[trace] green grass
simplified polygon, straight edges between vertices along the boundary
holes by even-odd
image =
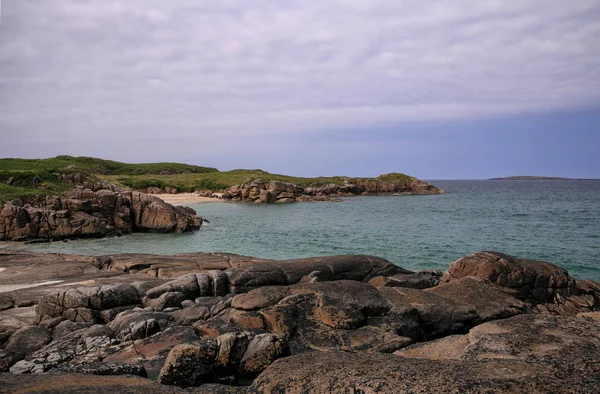
[[[42,182],[38,188],[17,186],[9,186],[3,183],[0,183],[0,206],[4,201],[16,199],[26,199],[30,197],[50,195],[58,196],[71,188],[71,185],[65,183],[53,182],[55,183],[47,182]]]
[[[112,175],[98,176],[110,182],[134,189],[145,189],[150,186],[154,186],[163,188],[168,187],[176,188],[180,192],[191,192],[195,190],[222,190],[244,182],[247,178],[290,182],[304,187],[313,186],[320,186],[330,184],[343,185],[345,179],[352,179],[364,181],[401,182],[407,184],[416,179],[407,175],[398,173],[386,174],[377,178],[350,178],[342,176],[328,177],[315,177],[311,178],[297,177],[278,174],[271,174],[262,170],[247,170],[237,169],[232,171],[197,174],[150,175],[129,176],[125,177]]]
[[[94,174],[111,175],[133,175],[158,174],[163,171],[168,171],[172,173],[201,173],[218,172],[217,168],[204,167],[178,163],[151,163],[131,164],[108,160],[88,157],[58,156],[54,158],[42,159],[18,159],[10,158],[0,159],[0,170],[11,171],[25,171],[57,173],[64,173],[81,172]]]
[[[289,176],[277,174],[270,174],[261,170],[242,170],[238,169],[233,171],[196,174],[150,175],[123,176],[109,175],[100,175],[99,177],[110,182],[134,189],[144,189],[150,186],[165,187],[171,187],[175,188],[180,192],[190,192],[196,190],[221,190],[226,189],[234,185],[243,183],[247,178],[290,182],[304,186],[315,185],[321,185],[333,183],[339,185],[343,184],[344,177],[329,177],[307,178]]]
[[[175,174],[197,174],[218,172],[217,168],[204,167],[178,163],[153,163],[131,164],[114,161],[88,157],[58,156],[54,158],[40,159],[29,159],[7,158],[0,159],[0,202],[16,198],[47,194],[60,194],[69,189],[71,186],[59,182],[54,173],[80,173],[95,180],[100,175],[111,175],[136,176],[158,174],[165,171]],[[42,182],[35,189],[33,181],[37,176]],[[13,178],[10,187],[6,184],[9,178]],[[149,187],[143,185],[132,185],[136,188]],[[156,186],[165,187],[160,184]]]
[[[80,173],[93,179],[102,179],[124,187],[136,190],[145,189],[152,186],[161,188],[170,187],[175,188],[180,192],[190,192],[196,190],[224,190],[234,185],[243,183],[247,178],[291,182],[305,187],[331,184],[342,185],[348,177],[339,176],[306,178],[269,173],[259,169],[248,170],[240,169],[222,172],[214,168],[177,163],[154,163],[130,164],[114,161],[88,157],[58,156],[54,158],[42,159],[16,159],[10,158],[0,159],[0,202],[11,199],[46,194],[58,195],[69,189],[70,185],[58,182],[53,173]],[[391,173],[375,178],[350,178],[361,181],[375,181],[408,183],[416,179],[405,174]],[[35,189],[32,181],[36,176],[42,183]],[[9,178],[13,178],[10,187],[5,183]],[[170,175],[159,175],[167,170]]]

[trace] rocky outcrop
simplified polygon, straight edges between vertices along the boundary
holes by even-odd
[[[316,185],[305,187],[292,183],[272,180],[248,179],[242,184],[233,186],[220,197],[233,201],[244,201],[258,203],[276,203],[281,204],[297,202],[318,201],[334,201],[338,198],[362,195],[411,194],[440,194],[444,192],[429,183],[411,177],[403,176],[396,176],[397,174],[386,174],[374,179],[360,178],[344,178],[342,185],[336,184]]]
[[[479,327],[486,333],[472,349],[468,341],[456,345],[479,357],[464,357],[462,352],[453,352],[442,339],[437,342],[438,348],[435,352],[411,352],[412,347],[395,354],[378,354],[338,352],[325,352],[318,355],[306,353],[277,360],[252,383],[250,393],[345,393],[447,393],[557,393],[562,392],[597,393],[597,381],[600,371],[598,351],[598,337],[600,326],[587,323],[581,319],[553,318],[525,315],[501,321],[497,328],[489,327],[497,323],[487,323]],[[536,328],[551,330],[539,337]],[[539,319],[545,323],[527,326]],[[509,328],[517,323],[522,330]],[[583,333],[583,337],[577,339],[577,333]],[[572,328],[577,330],[571,334],[567,332]]]
[[[575,292],[576,283],[574,279],[570,277],[567,271],[551,263],[522,259],[518,259],[506,254],[495,252],[488,252],[484,251],[471,254],[453,262],[445,273],[441,281],[443,283],[451,282],[467,276],[474,276],[494,283],[506,289],[511,289],[517,298],[535,303],[550,303],[571,295]]]
[[[475,268],[471,276],[460,275],[454,262],[437,285],[441,272],[423,271],[415,274],[373,256],[337,256],[279,261],[216,253],[191,253],[169,256],[134,254],[95,257],[51,255],[1,251],[0,266],[13,276],[35,264],[38,270],[57,264],[66,283],[38,287],[37,325],[19,319],[23,295],[18,291],[9,294],[13,306],[0,312],[0,367],[12,375],[41,374],[62,389],[66,388],[58,376],[100,375],[124,375],[113,381],[158,392],[185,387],[194,392],[317,393],[338,392],[595,392],[600,371],[600,315],[597,303],[600,285],[591,281],[577,281],[553,264],[518,259],[494,252],[481,252],[465,257],[467,263],[475,257],[485,267],[498,263],[513,273],[508,280],[491,268]],[[10,388],[19,387],[14,379],[0,375],[0,382]],[[534,297],[543,289],[555,297]],[[148,378],[139,384],[141,378],[130,380],[124,373]],[[70,386],[82,389],[81,381]],[[152,379],[162,385],[147,385]],[[526,292],[522,288],[537,282]]]
[[[19,200],[15,200],[2,206],[0,210],[0,240],[60,239],[82,237],[98,237],[136,232],[185,232],[199,229],[203,219],[196,216],[195,211],[182,207],[175,207],[162,201],[157,197],[135,192],[126,192],[103,189],[96,191],[79,187],[59,198],[50,196],[33,199],[26,204]]]

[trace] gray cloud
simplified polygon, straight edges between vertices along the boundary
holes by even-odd
[[[600,35],[600,2],[596,0],[458,1],[359,1],[325,0],[317,2],[261,0],[251,1],[140,1],[45,1],[3,0],[0,28],[0,110],[1,156],[46,156],[60,153],[87,154],[138,161],[181,157],[193,158],[199,147],[212,162],[221,154],[241,155],[250,148],[267,153],[274,147],[265,143],[274,138],[284,145],[282,136],[303,135],[375,126],[504,116],[586,108],[600,102],[600,55],[597,40]]]

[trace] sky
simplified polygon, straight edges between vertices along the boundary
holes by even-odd
[[[537,175],[600,178],[600,0],[444,1],[416,0],[285,0],[169,0],[0,0],[0,157],[46,158],[62,154],[99,157],[127,162],[174,161],[216,167],[220,169],[250,168],[301,176],[334,175],[369,176],[399,171],[425,179],[474,179],[514,175]]]

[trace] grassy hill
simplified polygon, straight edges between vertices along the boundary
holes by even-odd
[[[0,159],[0,201],[21,197],[44,194],[57,195],[69,189],[71,185],[59,182],[54,173],[80,173],[94,179],[103,180],[135,190],[145,189],[151,186],[176,188],[180,192],[190,192],[196,190],[222,190],[234,185],[243,183],[247,178],[259,178],[265,180],[277,180],[295,183],[303,186],[333,184],[342,185],[347,176],[305,178],[269,173],[259,169],[250,170],[238,169],[222,172],[214,168],[177,163],[155,163],[133,164],[87,157],[58,156],[50,159]],[[384,175],[377,179],[384,181],[400,181],[409,182],[415,178],[402,174],[393,173]],[[10,186],[6,183],[10,181]]]

